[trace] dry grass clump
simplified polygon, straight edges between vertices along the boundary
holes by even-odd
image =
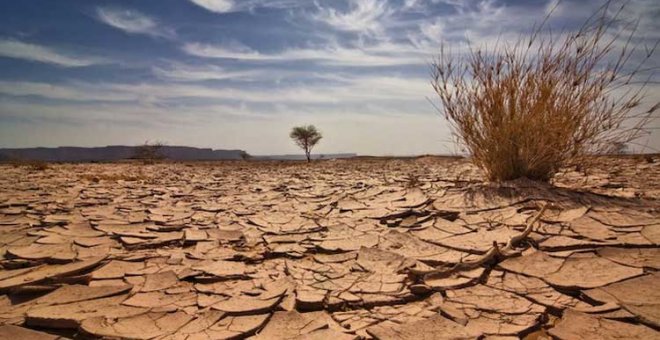
[[[609,151],[612,146],[628,143],[640,137],[658,104],[649,109],[642,109],[640,104],[647,81],[636,81],[645,70],[642,65],[653,55],[655,47],[643,48],[635,41],[635,23],[622,23],[620,16],[623,6],[613,11],[609,1],[589,18],[577,32],[558,36],[541,29],[544,24],[533,30],[529,37],[521,37],[514,44],[499,43],[493,50],[473,49],[464,57],[453,57],[443,51],[432,67],[433,87],[441,99],[443,113],[450,123],[458,140],[471,155],[474,162],[485,171],[490,180],[499,181],[525,177],[536,180],[548,181],[561,167],[583,162],[588,155]]]

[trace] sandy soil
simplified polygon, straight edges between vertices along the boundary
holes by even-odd
[[[309,165],[295,162],[233,162],[172,164],[63,164],[42,171],[0,165],[0,339],[113,338],[150,339],[216,339],[253,337],[257,339],[505,339],[509,338],[558,339],[660,338],[660,159],[653,164],[640,158],[603,158],[591,172],[563,171],[550,186],[523,180],[498,185],[484,183],[479,171],[465,161],[429,157],[413,159],[326,160]]]

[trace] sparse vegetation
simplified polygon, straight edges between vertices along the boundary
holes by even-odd
[[[313,148],[322,138],[321,132],[317,130],[315,126],[311,125],[305,126],[298,126],[293,128],[290,134],[290,138],[304,151],[307,161],[310,162],[311,160],[311,152]]]
[[[136,147],[134,156],[132,158],[140,160],[145,164],[152,164],[159,160],[164,158],[160,151],[165,145],[165,143],[159,141],[153,142],[146,141],[144,144]]]
[[[458,140],[470,154],[475,164],[485,171],[489,180],[500,181],[524,177],[536,180],[548,181],[562,166],[583,163],[590,155],[607,152],[614,145],[624,145],[639,138],[646,132],[644,128],[659,105],[651,102],[650,109],[642,108],[641,102],[647,80],[638,80],[645,71],[644,65],[654,53],[655,47],[635,45],[635,23],[624,23],[619,16],[624,7],[613,8],[612,3],[608,2],[589,18],[577,32],[560,35],[553,34],[540,25],[527,37],[520,38],[511,45],[501,41],[492,49],[471,49],[466,57],[453,56],[443,50],[432,66],[432,84],[442,103],[441,110],[451,125]]]

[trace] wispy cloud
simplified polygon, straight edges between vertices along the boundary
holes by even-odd
[[[393,9],[389,8],[387,0],[349,0],[349,11],[340,11],[332,7],[325,7],[318,4],[318,12],[313,16],[317,20],[339,30],[365,33],[374,33],[381,32],[383,29],[381,22],[393,13]]]
[[[315,48],[294,48],[274,53],[263,53],[244,47],[240,47],[194,43],[188,43],[183,46],[183,50],[191,55],[208,58],[233,59],[244,61],[289,62],[290,61],[312,61],[327,65],[342,66],[360,66],[365,67],[428,64],[431,55],[422,50],[418,50],[407,44],[380,43],[373,45],[346,47],[335,44],[329,44]]]
[[[49,47],[12,40],[4,39],[0,41],[0,56],[5,57],[33,61],[67,67],[82,67],[97,64],[108,63],[106,59],[83,56],[61,52]]]
[[[267,60],[277,60],[282,58],[276,55],[266,55],[253,50],[246,46],[233,44],[227,45],[216,45],[197,43],[186,43],[182,48],[183,51],[191,55],[208,58],[234,59],[250,61]]]
[[[468,1],[461,1],[445,0],[446,4],[451,6],[453,13],[446,14],[421,22],[419,26],[423,38],[428,39],[430,43],[437,45],[440,41],[453,42],[470,40],[473,44],[496,41],[502,34],[509,34],[516,35],[531,28],[535,22],[540,22],[543,18],[543,14],[536,11],[527,10],[521,7],[509,6],[490,0]],[[517,18],[511,21],[510,18]]]
[[[438,52],[440,43],[450,41],[454,44],[453,49],[467,50],[469,40],[473,45],[493,42],[505,35],[513,37],[532,26],[534,21],[542,20],[542,14],[534,14],[530,9],[505,5],[491,0],[463,1],[446,0],[393,2],[384,0],[348,0],[346,9],[335,8],[336,3],[316,4],[317,12],[307,13],[316,27],[320,23],[331,28],[335,31],[322,31],[317,35],[326,42],[311,44],[304,47],[286,47],[279,51],[260,51],[238,43],[226,44],[208,44],[188,42],[181,48],[190,55],[207,58],[231,59],[247,62],[272,62],[306,61],[328,66],[381,67],[387,66],[427,65]],[[448,10],[429,17],[421,9],[442,1]],[[338,36],[336,31],[358,33],[357,37]],[[509,17],[524,18],[513,22],[507,21]]]
[[[136,99],[135,95],[124,94],[113,92],[104,92],[92,90],[85,92],[81,86],[57,84],[52,84],[40,82],[18,81],[0,81],[0,93],[12,96],[35,96],[52,99],[77,101],[75,100],[92,101],[127,101]]]
[[[98,7],[96,11],[97,16],[100,21],[108,25],[130,34],[143,34],[158,37],[171,37],[173,32],[160,26],[155,19],[151,17],[134,10],[110,7]]]
[[[234,8],[234,1],[230,0],[189,0],[193,3],[203,8],[212,12],[220,13],[224,13],[229,12]]]
[[[171,63],[165,66],[156,66],[152,67],[152,72],[157,76],[164,79],[184,82],[208,80],[252,80],[261,78],[256,76],[262,73],[256,70],[236,71],[230,71],[224,68],[214,65],[190,65],[179,63]]]
[[[256,8],[268,8],[283,9],[300,7],[312,4],[312,1],[306,0],[225,0],[188,0],[192,3],[211,12],[222,14],[231,12],[250,11]]]
[[[423,101],[425,97],[432,94],[428,79],[416,77],[339,75],[315,75],[321,82],[274,86],[267,91],[260,87],[233,87],[198,84],[183,84],[156,82],[147,82],[135,84],[117,83],[99,83],[75,82],[67,84],[54,84],[31,82],[0,81],[0,94],[19,97],[24,96],[37,96],[45,98],[79,102],[91,102],[95,101],[108,102],[162,103],[167,101],[188,98],[215,101],[238,101],[248,103],[326,104],[400,101]]]

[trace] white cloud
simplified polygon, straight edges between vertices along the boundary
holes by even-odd
[[[387,0],[349,0],[349,10],[345,12],[338,11],[337,9],[330,7],[324,7],[319,5],[319,11],[314,16],[315,19],[339,30],[366,33],[380,33],[383,29],[381,21],[386,19],[393,13],[393,9],[389,8]]]
[[[185,53],[196,56],[210,58],[237,59],[242,60],[283,60],[279,57],[274,55],[265,55],[243,46],[233,46],[213,45],[197,43],[186,43],[182,48]]]
[[[410,45],[404,44],[380,43],[376,45],[348,47],[331,44],[316,48],[294,48],[274,53],[262,53],[248,48],[236,48],[229,46],[188,43],[183,46],[183,50],[190,55],[208,58],[235,59],[245,61],[262,61],[271,62],[294,61],[314,61],[325,65],[370,67],[379,66],[412,65],[427,65],[431,56],[427,51],[417,49]]]
[[[45,63],[68,67],[82,67],[95,64],[108,63],[103,59],[65,54],[48,47],[11,40],[0,40],[0,56],[11,58],[20,59]]]
[[[420,25],[420,30],[424,37],[434,42],[441,42],[444,37],[446,26],[445,22],[442,20],[436,20],[431,22],[425,22]]]
[[[104,7],[98,7],[96,12],[99,20],[108,25],[131,34],[143,34],[162,37],[168,37],[172,35],[172,32],[164,29],[159,26],[156,20],[135,10]]]
[[[471,40],[487,40],[495,38],[504,33],[517,33],[521,31],[530,29],[535,21],[543,20],[542,13],[528,12],[517,7],[508,7],[504,5],[500,5],[491,0],[482,0],[475,2],[468,1],[460,2],[454,2],[448,1],[448,5],[453,6],[454,13],[440,16],[432,20],[427,20],[421,23],[419,28],[425,37],[435,42],[451,40],[463,40],[467,38]]]
[[[189,0],[190,2],[211,12],[222,14],[222,13],[246,11],[250,11],[256,8],[266,8],[283,9],[299,7],[312,4],[311,0],[238,0],[240,1],[232,0]]]
[[[196,84],[152,83],[127,84],[123,83],[98,83],[76,82],[65,84],[54,84],[31,82],[0,81],[0,93],[13,96],[39,96],[44,98],[80,102],[104,101],[109,102],[163,103],[169,100],[187,98],[217,101],[238,101],[248,103],[256,103],[317,104],[378,103],[398,101],[403,102],[420,102],[426,104],[425,97],[433,95],[428,79],[416,77],[338,75],[334,74],[328,75],[319,74],[315,82],[283,86],[273,85],[266,90],[262,87],[232,87]]]
[[[211,64],[187,64],[170,61],[165,64],[151,67],[152,73],[161,79],[182,82],[190,82],[210,80],[228,80],[244,82],[278,82],[284,79],[292,79],[303,80],[307,78],[318,78],[317,75],[302,71],[288,69],[274,68],[253,68],[233,70]]]
[[[229,12],[234,8],[234,2],[231,0],[190,0],[191,2],[212,12],[220,13],[224,13]]]
[[[422,1],[420,0],[404,0],[404,4],[403,8],[406,9],[417,9],[418,7],[422,7],[421,5]]]
[[[152,67],[152,72],[157,76],[161,78],[177,81],[191,81],[214,80],[248,80],[259,79],[255,77],[261,73],[257,70],[235,71],[229,71],[221,67],[214,65],[208,65],[196,66],[177,63],[172,63],[166,66],[156,66]]]
[[[399,5],[380,0],[349,0],[348,9],[343,11],[336,8],[317,4],[318,11],[311,15],[315,23],[324,23],[338,30],[360,33],[360,38],[352,40],[338,37],[328,32],[319,33],[319,37],[324,37],[327,43],[303,47],[291,47],[273,52],[266,52],[235,44],[225,45],[216,45],[191,42],[184,44],[182,48],[187,54],[208,58],[232,59],[249,62],[273,62],[306,61],[314,62],[320,65],[371,67],[413,65],[428,65],[439,51],[441,42],[451,41],[453,52],[458,48],[462,52],[468,49],[468,39],[473,46],[495,42],[498,38],[502,39],[517,38],[519,33],[532,26],[535,20],[542,20],[542,14],[535,15],[529,8],[502,5],[492,0],[466,1],[443,0],[445,4],[453,7],[453,12],[419,18],[419,12],[412,14],[408,11],[418,10],[428,5],[420,1],[406,1]],[[512,17],[521,18],[515,21],[507,20]]]
[[[62,104],[58,105],[35,103],[29,103],[13,101],[4,101],[2,104],[3,110],[0,114],[0,118],[9,116],[40,119],[53,117],[61,120],[65,123],[69,122],[86,123],[96,120],[112,122],[117,124],[126,123],[169,126],[176,125],[194,124],[206,120],[210,115],[219,120],[238,119],[266,118],[258,113],[247,108],[243,105],[183,105],[172,107],[155,106],[148,103],[92,103],[86,102]],[[158,119],[150,119],[157,116]],[[187,113],[182,116],[182,112]]]
[[[37,96],[51,99],[70,100],[74,101],[78,100],[91,101],[125,101],[135,99],[135,95],[95,91],[93,90],[85,92],[84,86],[56,85],[45,83],[22,81],[0,81],[0,93],[13,96]]]

